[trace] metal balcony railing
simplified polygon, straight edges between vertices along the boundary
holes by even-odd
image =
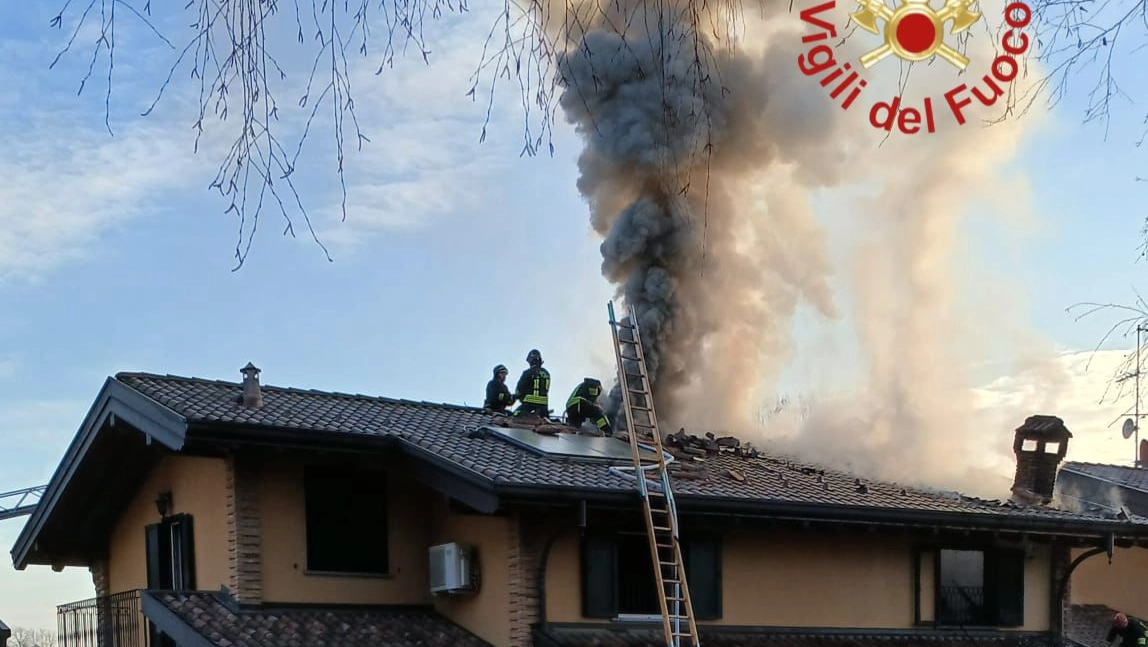
[[[983,587],[963,587],[951,586],[940,588],[940,604],[936,614],[938,622],[945,625],[972,626],[988,624],[989,619],[988,610],[985,605]]]
[[[139,589],[57,606],[58,634],[58,647],[149,647],[151,642],[149,632],[149,625],[142,613]]]

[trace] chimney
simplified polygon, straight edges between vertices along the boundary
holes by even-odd
[[[243,388],[242,403],[244,407],[255,408],[260,408],[263,403],[262,395],[258,376],[261,371],[250,362],[241,370],[243,377]]]
[[[1026,503],[1048,504],[1052,499],[1059,465],[1067,453],[1067,445],[1072,435],[1059,417],[1045,415],[1035,415],[1027,418],[1024,424],[1016,429],[1013,447],[1017,462],[1013,488],[1014,499]]]

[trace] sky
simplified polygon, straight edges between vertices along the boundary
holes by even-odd
[[[600,274],[599,244],[576,186],[579,140],[558,116],[554,155],[522,156],[522,120],[513,86],[499,86],[485,140],[479,141],[487,105],[465,95],[492,14],[487,3],[475,3],[466,17],[448,17],[433,30],[431,66],[410,57],[376,77],[370,64],[353,73],[358,120],[371,141],[362,151],[347,150],[348,217],[342,222],[329,131],[317,127],[312,151],[296,173],[319,237],[333,262],[296,221],[296,237],[281,236],[285,221],[273,211],[265,214],[244,267],[234,272],[238,222],[210,190],[223,140],[209,134],[193,154],[194,99],[185,75],[176,79],[169,103],[141,118],[175,53],[137,23],[117,31],[118,54],[108,133],[102,111],[106,86],[100,64],[81,95],[76,93],[91,49],[78,49],[48,68],[69,32],[49,28],[54,3],[23,3],[10,7],[0,28],[0,179],[0,433],[0,492],[47,482],[105,378],[123,370],[235,380],[248,360],[261,367],[263,383],[479,406],[492,366],[503,363],[518,371],[531,347],[541,349],[559,394],[568,391],[585,375],[610,375],[612,358],[605,308],[614,290]],[[973,269],[1008,280],[1016,312],[1028,331],[1053,347],[1071,382],[1059,390],[1056,409],[1076,435],[1068,457],[1074,460],[1126,463],[1134,451],[1113,423],[1130,401],[1100,403],[1113,368],[1132,345],[1128,338],[1113,338],[1091,353],[1113,319],[1102,315],[1079,320],[1065,309],[1080,301],[1131,302],[1146,272],[1137,259],[1146,185],[1134,181],[1146,158],[1136,146],[1143,106],[1119,105],[1110,128],[1083,122],[1090,79],[1082,76],[1006,169],[1028,186],[1029,202],[969,200]],[[82,569],[16,571],[0,559],[0,619],[14,626],[55,627],[55,605],[92,596],[90,576]],[[1045,387],[1032,371],[988,371],[977,398],[986,408],[1020,400]],[[1016,208],[1030,213],[1021,235],[1004,239],[977,232],[999,213]],[[0,521],[0,546],[11,547],[25,519]],[[1123,84],[1144,87],[1148,71],[1125,65]],[[294,106],[301,86],[293,85],[279,97],[286,113]],[[165,26],[176,30],[185,20],[177,14]],[[819,202],[831,219],[833,196]]]

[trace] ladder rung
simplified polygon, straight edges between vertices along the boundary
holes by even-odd
[[[654,526],[654,530],[657,531],[661,531],[668,532],[672,530],[671,528],[667,527]]]

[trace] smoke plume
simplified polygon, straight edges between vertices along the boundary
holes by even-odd
[[[827,281],[829,266],[824,236],[813,221],[803,191],[778,188],[767,198],[773,221],[757,220],[744,188],[757,174],[772,165],[799,160],[802,150],[828,146],[833,133],[830,106],[809,105],[805,111],[772,97],[768,70],[794,65],[781,55],[756,56],[703,44],[715,57],[703,65],[695,51],[700,36],[681,24],[665,28],[666,36],[636,26],[665,24],[667,17],[687,15],[687,2],[643,3],[618,4],[614,13],[593,15],[583,38],[558,61],[565,89],[560,105],[585,139],[578,188],[590,203],[592,227],[602,235],[603,274],[614,283],[640,324],[647,366],[658,397],[659,416],[672,424],[712,423],[724,413],[750,410],[765,354],[782,359],[788,350],[788,325],[800,300],[811,302],[824,316],[836,315]],[[831,175],[837,163],[818,169],[814,176]],[[610,395],[611,410],[618,408],[618,386]],[[616,25],[629,25],[624,34],[612,28]]]
[[[731,29],[712,39],[691,26],[721,24],[731,10],[719,2],[695,22],[697,2],[621,0],[606,7],[573,5],[582,27],[558,61],[562,85],[561,106],[584,140],[578,187],[590,206],[592,227],[602,236],[602,270],[639,321],[663,432],[678,427],[751,433],[756,404],[775,395],[785,369],[822,363],[830,373],[853,373],[852,389],[820,398],[810,415],[790,429],[773,424],[763,432],[776,447],[882,478],[976,489],[982,482],[959,457],[974,452],[1005,455],[1013,427],[988,430],[975,427],[970,361],[978,356],[989,330],[1025,336],[1013,319],[983,314],[994,306],[982,295],[971,307],[959,297],[967,286],[961,235],[966,202],[977,196],[1006,195],[997,169],[1010,159],[1032,121],[1002,123],[986,129],[978,121],[987,111],[968,108],[964,127],[940,113],[937,133],[888,138],[868,124],[868,105],[901,93],[905,104],[920,106],[923,96],[938,99],[957,82],[975,83],[977,76],[958,77],[943,63],[913,66],[911,85],[898,89],[897,62],[882,63],[873,71],[864,107],[845,112],[795,66],[807,28],[775,2],[733,39]],[[849,328],[856,350],[851,370],[845,349],[836,347],[795,357],[793,331],[800,310],[807,305],[817,321]],[[988,25],[1004,5],[983,0],[983,35],[969,39],[966,53],[975,60],[992,61],[999,38]],[[855,195],[819,219],[812,205],[823,187]],[[838,48],[838,60],[853,60],[874,45],[859,37]],[[617,410],[620,390],[614,386],[608,408]],[[1024,201],[1008,196],[1014,211]],[[830,254],[835,239],[844,251]]]

